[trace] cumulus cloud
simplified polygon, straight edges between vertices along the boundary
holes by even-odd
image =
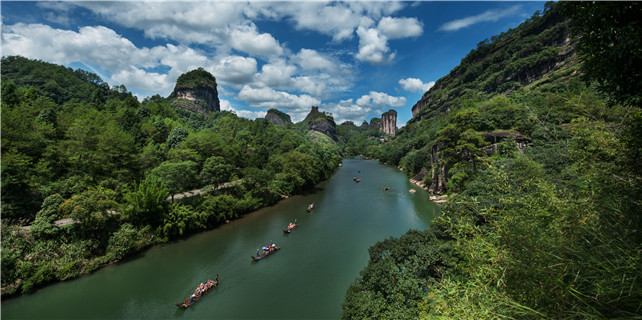
[[[499,10],[489,10],[477,15],[459,19],[448,22],[442,25],[438,30],[449,31],[455,31],[460,29],[465,28],[478,23],[490,21],[496,21],[502,18],[508,16],[516,15],[521,8],[520,4],[511,7]]]
[[[415,37],[420,36],[423,32],[423,27],[422,23],[415,18],[403,18],[383,17],[379,22],[377,28],[379,31],[389,39],[397,39],[409,37]]]
[[[356,105],[361,106],[370,106],[382,108],[385,107],[400,107],[406,104],[406,97],[394,97],[389,95],[385,93],[380,92],[370,91],[369,94],[365,95],[356,100]]]
[[[111,83],[120,83],[130,87],[134,87],[141,91],[150,92],[168,92],[173,90],[173,84],[167,80],[167,75],[153,72],[149,72],[132,66],[126,70],[122,70],[111,75]]]
[[[254,58],[238,56],[225,56],[218,60],[218,61],[209,71],[215,76],[217,80],[229,84],[235,84],[239,85],[250,81],[257,70],[257,62]]]
[[[345,100],[341,100],[337,103],[327,103],[323,105],[323,108],[334,115],[335,115],[335,122],[339,124],[347,121],[351,121],[358,125],[366,119],[367,115],[373,112],[373,106],[360,105],[353,103],[353,99],[347,99]]]
[[[302,69],[307,70],[318,70],[330,72],[336,72],[338,68],[337,66],[338,62],[332,61],[335,59],[328,57],[321,54],[315,50],[310,49],[302,48],[299,52],[292,57],[292,60],[299,65]]]
[[[261,73],[255,75],[255,84],[262,86],[276,88],[289,88],[292,84],[292,76],[296,73],[297,69],[295,66],[286,64],[285,60],[281,59],[273,61],[272,63],[263,65]]]
[[[319,105],[321,101],[315,98],[305,94],[301,95],[295,95],[283,91],[279,91],[269,88],[254,88],[246,84],[238,93],[237,98],[246,102],[252,107],[263,108],[279,108],[296,110],[307,109],[314,105]]]
[[[229,43],[234,49],[251,54],[268,57],[273,56],[278,56],[283,54],[283,49],[277,40],[268,33],[258,33],[256,26],[252,24],[253,25],[240,26],[231,31]]]
[[[357,28],[357,33],[359,37],[359,52],[354,56],[359,60],[367,62],[374,65],[386,65],[395,58],[395,52],[391,53],[387,42],[387,38],[374,28],[367,28],[360,26]]]
[[[398,83],[400,84],[405,91],[422,93],[428,91],[433,85],[434,87],[435,82],[433,81],[427,83],[423,83],[420,79],[414,78],[407,78],[405,79],[400,79]]]

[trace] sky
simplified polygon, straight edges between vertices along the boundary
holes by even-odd
[[[158,94],[166,98],[172,92],[177,78],[183,73],[201,67],[216,76],[221,108],[250,119],[264,117],[268,109],[275,108],[290,115],[294,122],[302,121],[313,106],[333,115],[337,123],[351,121],[358,125],[392,109],[398,113],[397,127],[401,128],[412,116],[411,108],[438,79],[447,75],[479,42],[518,26],[538,10],[543,11],[544,2],[478,1],[348,1],[342,2],[304,1],[84,1],[45,1],[33,2],[0,1],[1,19],[1,56],[18,55],[95,73],[112,86],[123,85],[140,100]]]

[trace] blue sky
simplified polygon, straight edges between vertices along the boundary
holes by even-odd
[[[418,2],[351,1],[343,2],[302,1],[292,2],[262,1],[189,1],[44,2],[2,1],[2,56],[17,55],[95,72],[112,86],[123,84],[141,100],[152,95],[169,96],[178,76],[201,66],[216,76],[222,108],[251,119],[264,116],[268,109],[276,108],[287,113],[296,121],[301,121],[313,105],[332,114],[337,122],[352,121],[357,125],[393,108],[398,114],[398,128],[412,118],[411,108],[438,79],[448,74],[478,42],[517,26],[544,7],[544,2],[503,1],[495,2],[422,1]]]

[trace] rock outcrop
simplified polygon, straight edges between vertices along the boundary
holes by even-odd
[[[419,181],[423,182],[422,185],[432,193],[440,194],[446,192],[448,188],[447,182],[450,177],[448,173],[450,167],[448,163],[440,163],[440,154],[443,149],[443,145],[440,141],[431,147],[430,162],[430,168],[423,170],[410,180],[419,185]],[[498,132],[490,132],[482,133],[481,137],[490,144],[483,148],[487,157],[499,152],[499,143],[507,139],[512,139],[515,143],[519,152],[523,152],[526,147],[532,146],[532,142],[531,138],[519,134],[502,131]],[[430,179],[425,179],[430,169]]]
[[[318,132],[324,134],[329,137],[334,141],[338,140],[336,133],[336,124],[332,116],[325,113],[320,112],[316,106],[313,106],[310,112],[306,117],[303,122],[308,123],[308,130]]]
[[[369,126],[368,122],[367,121],[363,121],[359,128],[365,130],[367,130]]]
[[[396,136],[396,130],[397,112],[394,110],[390,110],[384,113],[383,113],[381,118],[372,118],[369,124],[364,121],[360,128],[364,128],[368,130],[378,130],[383,132],[387,135],[392,136]]]
[[[286,126],[293,123],[292,122],[290,116],[285,113],[280,111],[276,109],[271,109],[267,111],[265,118],[266,119],[276,125],[282,126]]]
[[[395,136],[397,127],[396,128],[397,116],[397,112],[394,110],[390,110],[382,114],[382,117],[380,126],[380,130],[381,130],[387,135],[391,136]]]
[[[220,102],[218,96],[216,80],[210,73],[200,68],[181,75],[178,79],[173,92],[169,97],[174,99],[172,104],[192,112],[208,114],[212,112],[216,112],[220,111]]]

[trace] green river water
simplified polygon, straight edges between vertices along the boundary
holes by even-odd
[[[425,229],[440,210],[430,201],[427,193],[409,182],[406,176],[396,169],[371,160],[346,159],[329,180],[323,182],[307,194],[286,199],[273,206],[259,210],[213,230],[148,250],[131,260],[106,267],[88,276],[48,286],[32,294],[9,299],[2,302],[2,319],[312,319],[339,319],[346,291],[368,262],[368,247],[391,236],[397,237],[411,229]],[[182,309],[173,305],[189,296],[198,284],[214,277],[218,273],[221,284],[188,309]],[[258,262],[251,261],[250,256],[271,240],[281,247],[280,251]],[[284,234],[282,230],[296,218],[300,226],[290,234]],[[310,213],[306,212],[307,205],[314,202],[316,208]],[[354,183],[353,176],[362,179],[362,183]],[[382,187],[391,187],[387,192]]]

